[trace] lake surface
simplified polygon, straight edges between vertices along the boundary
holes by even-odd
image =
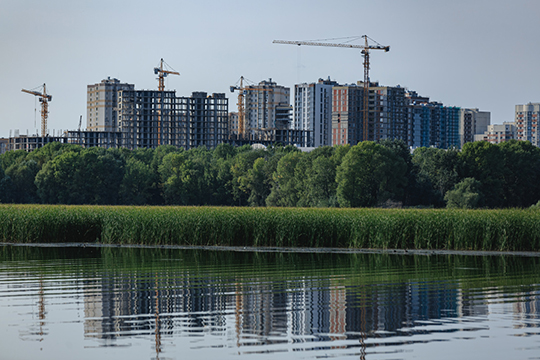
[[[49,248],[2,246],[0,252],[0,359],[318,359],[323,358],[358,359],[540,359],[540,257],[500,256],[288,253],[262,253],[225,251],[79,247]]]

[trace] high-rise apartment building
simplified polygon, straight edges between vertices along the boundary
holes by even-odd
[[[294,107],[294,114],[291,129],[298,130],[303,130],[304,142],[307,147],[316,147],[332,145],[331,131],[332,127],[332,87],[339,85],[335,81],[319,79],[317,83],[306,84],[308,83],[295,85]]]
[[[228,137],[228,100],[224,94],[213,94],[209,96],[203,92],[194,92],[191,97],[177,97],[174,91],[132,90],[121,90],[118,95],[119,130],[122,134],[122,146],[130,149],[141,148],[155,148],[161,145],[171,145],[187,149],[200,146],[214,148],[220,143],[227,141]]]
[[[108,78],[101,81],[101,83],[90,85],[87,86],[87,119],[86,128],[90,131],[115,131],[118,125],[118,118],[116,109],[117,103],[117,94],[119,90],[134,90],[134,84],[121,83],[118,79],[108,77]]]
[[[405,95],[407,106],[406,105],[407,119],[406,121],[407,133],[406,141],[409,147],[413,148],[422,147],[448,148],[460,146],[459,129],[459,122],[461,111],[460,107],[447,107],[440,103],[436,102],[430,102],[428,97],[419,96],[415,91],[408,91]]]
[[[459,132],[460,140],[460,147],[463,147],[464,144],[468,142],[473,142],[475,139],[475,135],[482,134],[487,131],[487,128],[490,123],[490,112],[483,111],[479,111],[479,109],[470,109],[462,108],[460,111]]]
[[[343,145],[347,144],[354,145],[362,141],[362,132],[363,86],[359,86],[355,84],[345,85],[334,86],[332,90],[332,145]]]
[[[405,89],[399,86],[393,87],[381,86],[377,83],[372,83],[369,89],[370,93],[369,98],[369,127],[368,140],[376,141],[387,139],[394,139],[407,140],[407,116],[405,96]],[[359,82],[359,85],[363,85],[363,82]]]
[[[286,87],[279,85],[271,79],[267,81],[262,81],[257,85],[246,86],[244,95],[245,107],[245,116],[247,127],[246,131],[253,136],[261,135],[259,134],[276,129],[287,129],[290,127],[292,107],[290,104],[290,89]]]
[[[538,126],[538,122],[540,111],[540,103],[530,103],[523,105],[515,105],[515,110],[516,140],[529,141],[535,146],[539,146]]]

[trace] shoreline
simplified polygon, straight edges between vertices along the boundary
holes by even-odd
[[[184,245],[153,245],[129,244],[78,243],[18,243],[0,242],[0,246],[37,247],[54,247],[59,248],[63,247],[84,248],[128,248],[151,249],[190,250],[225,251],[247,252],[270,253],[321,253],[344,254],[377,254],[400,255],[420,255],[424,256],[439,255],[482,256],[509,256],[532,257],[540,257],[540,252],[526,251],[491,251],[469,250],[434,250],[412,249],[371,249],[349,248],[310,248],[278,247],[234,246],[222,246]]]

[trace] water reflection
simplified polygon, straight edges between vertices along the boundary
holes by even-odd
[[[381,254],[263,254],[135,249],[41,249],[4,247],[0,256],[0,311],[7,306],[36,306],[39,331],[28,329],[39,341],[63,334],[47,330],[48,322],[56,328],[63,322],[48,320],[46,315],[71,309],[83,315],[79,320],[71,318],[61,321],[81,323],[84,339],[95,339],[101,347],[129,346],[152,338],[153,359],[178,355],[180,341],[186,341],[191,351],[222,349],[234,350],[230,354],[279,354],[312,351],[314,356],[352,356],[363,359],[371,353],[383,356],[388,351],[393,359],[404,347],[437,342],[451,342],[457,339],[476,338],[475,332],[490,331],[490,318],[494,310],[511,313],[515,336],[538,336],[540,303],[539,258],[468,257],[446,256],[396,256]],[[20,322],[28,315],[23,311],[11,321]],[[21,340],[29,340],[22,325]],[[88,346],[81,346],[80,351],[89,351]],[[149,358],[140,354],[134,358]]]

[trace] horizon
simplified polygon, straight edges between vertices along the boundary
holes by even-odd
[[[332,2],[300,0],[292,3],[283,1],[257,4],[242,0],[230,4],[213,0],[202,5],[189,2],[166,1],[158,7],[139,1],[128,4],[94,1],[70,2],[59,0],[44,3],[33,0],[27,3],[8,0],[0,19],[0,44],[4,50],[0,56],[2,86],[0,90],[0,137],[8,137],[11,130],[22,134],[40,132],[40,106],[35,96],[22,93],[20,89],[32,89],[47,83],[47,91],[53,98],[49,105],[48,129],[57,131],[76,129],[81,115],[86,129],[86,87],[109,77],[134,85],[138,89],[158,89],[153,69],[162,57],[180,76],[166,77],[165,89],[176,91],[177,96],[190,96],[192,92],[225,93],[229,101],[229,111],[236,110],[236,95],[228,90],[242,76],[256,83],[271,78],[278,84],[293,89],[295,84],[310,83],[329,77],[341,84],[363,80],[363,60],[360,50],[272,44],[273,40],[313,40],[366,34],[380,44],[390,47],[390,52],[371,52],[370,79],[386,86],[400,86],[448,106],[474,108],[491,113],[491,125],[514,121],[515,105],[540,102],[535,84],[540,76],[533,71],[540,51],[533,46],[540,28],[535,18],[540,12],[540,2],[521,0],[511,3],[501,0],[487,2],[479,0],[436,4],[427,0],[416,0],[413,5],[399,1],[376,2],[343,0]]]

